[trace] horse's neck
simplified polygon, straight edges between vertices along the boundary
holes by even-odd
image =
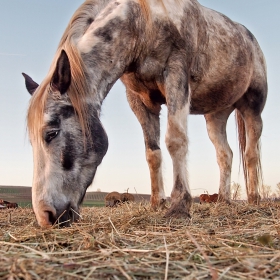
[[[94,15],[95,20],[91,24],[83,35],[76,41],[77,47],[81,55],[85,68],[87,79],[87,84],[90,89],[91,95],[93,102],[101,104],[104,99],[115,82],[121,77],[125,70],[125,67],[130,63],[131,57],[131,46],[134,41],[129,37],[130,35],[125,36],[123,30],[128,29],[126,18],[128,14],[124,12],[126,3],[117,5],[113,0],[105,0],[102,2],[103,10]]]
[[[117,4],[112,0],[105,0],[101,4],[96,5],[102,5],[103,9],[94,9],[95,15],[93,15],[94,20],[86,31],[77,41],[77,46],[80,52],[86,68],[87,78],[87,83],[92,93],[92,100],[96,103],[101,104],[114,83],[122,76],[126,68],[137,57],[137,53],[136,49],[141,49],[141,44],[145,44],[146,49],[149,43],[145,34],[141,33],[141,26],[146,26],[147,22],[144,22],[144,17],[138,14],[130,7],[135,2],[123,1]],[[200,6],[195,0],[184,0],[182,5],[196,10],[200,15]],[[169,15],[169,19],[176,25],[179,31],[181,25],[182,24]],[[191,46],[190,52],[197,52],[196,46]],[[131,24],[135,24],[134,29],[136,33],[132,34]],[[185,15],[181,14],[179,21],[185,20]],[[151,7],[151,11],[156,13],[156,7]],[[197,41],[200,46],[202,42],[193,38],[193,42]],[[188,17],[184,24],[188,29]],[[195,37],[197,33],[196,30],[190,35]],[[167,9],[172,7],[167,5],[170,1],[166,1]],[[200,37],[204,38],[203,31]],[[141,53],[145,55],[146,51]],[[152,46],[154,42],[150,42]]]

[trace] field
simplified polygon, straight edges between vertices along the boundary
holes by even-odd
[[[38,226],[31,208],[7,209],[0,211],[0,279],[158,279],[280,279],[280,206],[275,203],[262,204],[260,207],[250,206],[244,203],[233,203],[229,206],[224,204],[206,205],[194,204],[192,210],[192,220],[168,220],[163,218],[164,212],[150,212],[149,204],[143,203],[124,204],[115,208],[95,207],[83,207],[81,213],[82,219],[68,228],[61,228],[55,227],[41,230]]]

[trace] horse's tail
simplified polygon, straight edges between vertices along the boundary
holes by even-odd
[[[240,160],[242,163],[246,188],[246,191],[248,195],[249,180],[248,173],[248,168],[245,157],[246,145],[246,130],[244,121],[242,116],[240,112],[236,109],[235,112],[235,117],[238,134],[239,144]],[[259,194],[259,189],[261,185],[263,180],[262,172],[261,159],[260,161],[261,148],[260,139],[257,144],[257,147],[259,156],[256,164],[256,168],[257,178],[255,178],[255,182],[258,188],[258,192]]]

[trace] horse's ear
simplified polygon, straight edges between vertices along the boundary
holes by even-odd
[[[26,87],[28,91],[32,96],[33,94],[39,85],[34,81],[33,80],[33,79],[26,74],[24,73],[21,74],[24,76],[25,80]]]
[[[71,74],[70,63],[67,55],[65,51],[63,50],[62,50],[59,58],[58,58],[55,70],[51,80],[51,87],[52,87],[54,91],[58,91],[62,94],[64,94],[68,89],[71,83]]]

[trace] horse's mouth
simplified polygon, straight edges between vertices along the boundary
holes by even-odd
[[[79,212],[79,209],[76,207],[69,206],[68,208],[63,211],[62,211],[53,224],[53,226],[63,227],[67,227],[71,226],[72,223],[77,222],[82,218]]]

